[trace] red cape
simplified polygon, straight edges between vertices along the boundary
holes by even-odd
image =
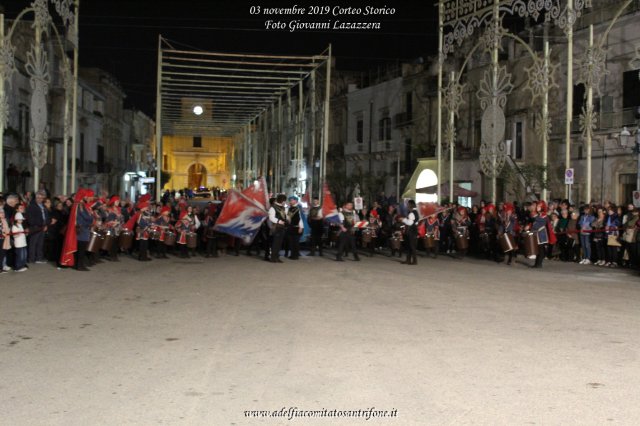
[[[74,203],[70,214],[65,235],[63,247],[60,260],[60,265],[63,266],[73,267],[75,264],[74,254],[77,250],[76,220],[77,214],[77,210],[79,203]]]

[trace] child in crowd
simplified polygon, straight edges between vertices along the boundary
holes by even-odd
[[[27,270],[26,264],[27,258],[27,240],[25,231],[23,227],[24,217],[22,213],[18,212],[15,216],[11,232],[13,236],[16,260],[15,263],[15,272],[23,272]]]

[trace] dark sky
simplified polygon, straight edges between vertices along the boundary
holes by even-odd
[[[158,34],[172,41],[203,50],[227,52],[313,55],[321,53],[331,42],[338,69],[351,70],[367,70],[386,62],[407,61],[431,54],[437,49],[437,11],[432,2],[391,0],[384,2],[370,2],[350,0],[339,2],[270,1],[190,0],[80,0],[80,66],[95,66],[103,68],[115,75],[120,81],[128,96],[127,103],[152,115],[155,96]],[[311,4],[331,7],[338,6],[364,9],[368,5],[375,7],[387,6],[396,9],[396,14],[388,16],[379,15],[373,18],[359,15],[330,16],[267,16],[250,14],[250,6],[271,7],[289,7],[296,5],[307,7]],[[347,32],[332,30],[297,32],[266,30],[263,25],[266,19],[317,21],[327,20],[356,21],[372,20],[381,22],[381,30],[355,30]],[[6,17],[12,19],[20,8],[28,7],[30,0],[0,0],[5,9]]]

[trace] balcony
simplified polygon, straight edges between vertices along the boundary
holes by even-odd
[[[635,125],[636,121],[635,116],[635,108],[627,108],[627,109],[609,112],[602,112],[597,114],[596,132],[617,131],[621,130],[625,126],[629,127]],[[564,117],[559,117],[552,120],[552,128],[555,135],[564,134],[565,125],[566,121]],[[571,125],[571,133],[580,133],[580,116],[574,116]]]
[[[344,151],[345,155],[359,154],[368,153],[368,144],[360,143],[353,143],[351,144],[347,144],[345,147]]]
[[[374,152],[386,152],[395,151],[396,149],[395,145],[392,140],[388,140],[386,141],[379,141],[374,144],[373,143],[372,150]]]

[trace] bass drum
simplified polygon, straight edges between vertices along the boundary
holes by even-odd
[[[98,253],[100,250],[102,246],[104,240],[104,236],[100,232],[92,231],[91,234],[90,240],[87,247],[86,251],[92,253]]]
[[[171,231],[166,231],[165,234],[164,244],[167,246],[173,247],[175,245],[176,241],[176,233],[175,233]]]
[[[112,249],[113,246],[116,242],[117,238],[114,232],[110,230],[105,235],[104,233],[104,237],[101,249],[108,252]]]
[[[123,229],[125,230],[122,230],[119,236],[119,245],[121,249],[121,250],[126,251],[130,250],[132,248],[133,242],[134,237],[133,232],[127,229]]]
[[[402,240],[399,238],[394,237],[392,238],[391,239],[391,246],[392,250],[400,250],[402,245]]]
[[[456,248],[457,251],[464,251],[468,249],[469,245],[469,241],[465,234],[461,233],[457,233],[455,238]]]
[[[426,234],[425,238],[424,239],[424,245],[425,249],[434,249],[436,246],[436,240],[434,235],[432,234]]]
[[[533,232],[526,232],[523,234],[523,238],[525,250],[525,256],[530,259],[535,259],[539,252],[539,248],[538,244],[537,237]]]
[[[197,246],[197,234],[193,232],[189,232],[186,236],[187,240],[187,247],[191,249],[195,249]]]
[[[156,227],[151,227],[148,232],[150,241],[151,240],[155,240],[153,241],[159,240],[161,233],[161,231]]]
[[[503,233],[498,237],[498,241],[503,252],[506,253],[515,250],[516,246],[515,240],[513,236],[511,234],[507,233]]]
[[[362,232],[362,240],[363,244],[367,244],[371,243],[372,239],[373,239],[374,231],[370,229],[367,229]]]

